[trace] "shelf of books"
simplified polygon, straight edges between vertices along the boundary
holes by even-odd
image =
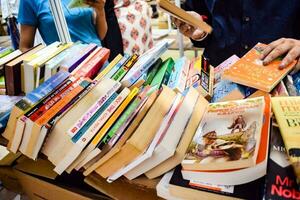
[[[91,44],[56,42],[48,46],[38,45],[25,52],[4,48],[0,50],[0,126],[2,132],[0,165],[14,166],[24,172],[24,162],[28,162],[27,173],[53,179],[78,173],[83,177],[85,182],[108,197],[116,199],[140,199],[142,194],[148,199],[261,199],[300,198],[297,181],[300,176],[299,159],[300,153],[300,73],[290,74],[295,61],[283,70],[278,70],[280,60],[276,60],[264,67],[259,59],[259,55],[264,44],[258,44],[240,59],[234,55],[215,68],[211,66],[205,57],[200,56],[191,60],[185,57],[175,60],[171,57],[164,60],[160,58],[168,49],[169,43],[164,40],[142,55],[119,55],[108,63],[110,50]],[[47,165],[47,172],[36,172]]]

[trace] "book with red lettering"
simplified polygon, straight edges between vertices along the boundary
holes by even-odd
[[[239,84],[240,84],[254,88],[267,92],[269,92],[288,74],[296,63],[296,59],[291,63],[284,69],[280,70],[279,68],[280,62],[281,64],[282,57],[277,58],[269,64],[265,66],[261,63],[264,62],[259,58],[262,52],[266,45],[261,43],[258,43],[247,53],[239,60],[228,69],[224,71],[223,78]]]
[[[297,185],[296,178],[294,174],[293,168],[289,161],[284,143],[283,142],[279,129],[274,122],[273,124],[271,133],[270,150],[270,154],[268,162],[268,172],[266,178],[266,187],[264,195],[264,198],[268,200],[269,199],[275,200],[284,199],[300,199],[300,191]]]

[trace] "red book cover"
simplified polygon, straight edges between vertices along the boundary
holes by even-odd
[[[106,61],[107,61],[110,54],[110,50],[105,48],[101,48],[101,50],[97,53],[85,64],[74,74],[77,77],[88,77],[92,79],[94,79]]]

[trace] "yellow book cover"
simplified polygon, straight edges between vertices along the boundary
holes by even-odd
[[[99,73],[99,75],[94,79],[99,80],[105,76],[117,63],[121,60],[123,56],[120,54],[118,54],[110,63],[104,70]]]
[[[300,97],[298,96],[296,97],[274,97],[271,99],[273,112],[274,112],[285,146],[287,153],[288,151],[288,156],[291,163],[294,168],[295,173],[297,177],[298,184],[300,180]]]

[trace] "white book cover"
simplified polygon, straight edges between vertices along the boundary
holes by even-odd
[[[186,126],[190,118],[197,100],[199,95],[196,89],[191,88],[188,92],[174,118],[165,135],[155,149],[151,157],[132,170],[125,174],[125,178],[126,177],[131,180],[148,171],[155,167],[173,155],[174,155],[177,146],[183,133]]]
[[[17,57],[23,53],[19,50],[17,50],[13,52],[0,59],[0,66],[1,66],[11,60]]]
[[[181,100],[182,98],[181,94],[177,94],[175,98],[174,102],[168,113],[163,120],[160,127],[151,143],[145,153],[136,158],[135,160],[123,168],[119,170],[114,174],[107,179],[108,182],[112,182],[120,177],[125,174],[132,169],[133,169],[138,166],[146,160],[151,157],[152,154],[155,148],[161,139],[164,135],[169,126],[171,121],[173,118],[176,111],[180,105]]]

